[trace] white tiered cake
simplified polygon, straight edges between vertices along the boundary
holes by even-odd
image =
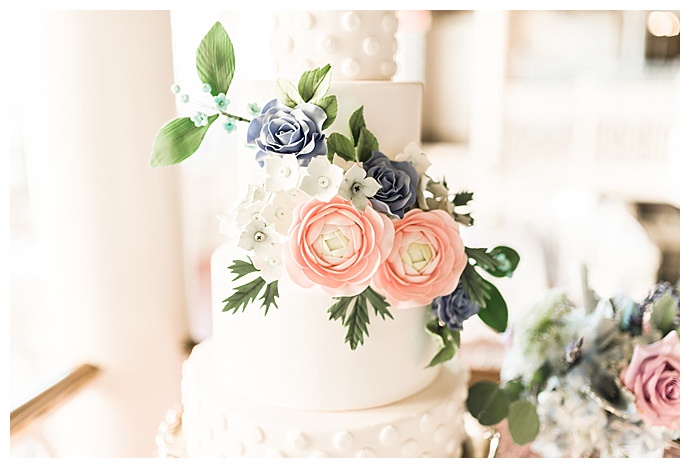
[[[246,122],[248,147],[238,150],[261,173],[262,181],[248,180],[252,171],[246,170],[249,193],[221,227],[232,238],[214,252],[211,263],[213,336],[196,346],[182,369],[182,431],[187,456],[459,457],[462,453],[468,373],[455,356],[463,320],[485,310],[492,291],[474,271],[475,264],[497,276],[509,273],[518,263],[507,248],[466,250],[460,237],[459,223],[472,224],[469,216],[456,213],[472,197],[465,193],[449,195],[446,185],[427,177],[428,159],[420,152],[422,84],[394,82],[397,20],[393,11],[282,12],[276,16],[272,46],[279,77],[293,79],[306,70],[295,87],[286,81],[234,83],[228,108],[216,89],[209,90],[231,130]],[[198,57],[221,48],[225,34],[217,24],[200,46]],[[153,165],[176,163],[191,153],[167,161],[172,143],[154,145]],[[171,136],[181,127],[192,136],[207,124],[197,114],[194,129],[186,118],[168,125]],[[267,105],[250,120],[236,117],[244,111],[232,105],[243,100]],[[476,254],[481,261],[467,262]]]

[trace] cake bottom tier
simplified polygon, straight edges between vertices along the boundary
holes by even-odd
[[[410,457],[460,457],[462,444],[466,437],[464,425],[468,372],[460,366],[445,365],[435,381],[419,393],[395,403],[370,409],[328,412],[296,410],[261,404],[247,397],[230,392],[219,384],[214,372],[212,357],[213,339],[208,339],[195,347],[183,367],[182,384],[182,434],[187,445],[186,454],[190,457]]]

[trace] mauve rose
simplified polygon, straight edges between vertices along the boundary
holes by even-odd
[[[259,148],[256,158],[261,165],[266,155],[274,155],[281,156],[289,154],[295,155],[301,166],[306,166],[313,157],[326,154],[327,150],[325,136],[322,131],[326,116],[325,110],[315,105],[306,103],[297,105],[294,109],[284,105],[276,98],[266,104],[259,115],[250,122],[247,132],[247,144],[256,144]]]
[[[284,259],[286,271],[294,282],[305,288],[318,285],[329,294],[336,296],[352,296],[360,293],[368,287],[375,272],[390,253],[393,243],[393,225],[390,219],[367,206],[364,212],[358,211],[351,203],[336,194],[329,202],[312,199],[304,203],[295,210]]]
[[[398,218],[403,218],[404,210],[413,206],[416,200],[416,188],[419,182],[419,176],[411,163],[406,161],[393,161],[381,152],[373,151],[371,156],[363,165],[367,175],[377,181],[381,186],[371,200],[373,207],[379,211],[394,215]]]
[[[463,330],[463,322],[479,312],[480,306],[471,301],[467,292],[462,288],[462,279],[458,284],[454,291],[447,295],[434,298],[432,304],[432,312],[437,318],[451,330]]]
[[[662,425],[674,430],[678,430],[680,426],[680,341],[676,330],[670,332],[661,340],[648,345],[637,345],[634,349],[630,364],[621,372],[621,382],[635,395],[635,403],[641,418],[650,425]]]
[[[375,289],[385,295],[391,305],[405,307],[417,306],[430,304],[434,298],[451,294],[454,290],[467,263],[467,257],[457,224],[447,212],[440,210],[425,211],[414,209],[405,214],[403,219],[393,221],[395,232],[394,244],[390,255],[376,273],[373,283]]]

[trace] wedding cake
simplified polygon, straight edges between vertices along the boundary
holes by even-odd
[[[214,251],[211,261],[213,335],[195,347],[182,369],[182,431],[187,456],[372,457],[458,457],[462,455],[468,371],[457,357],[463,321],[475,314],[496,330],[504,331],[508,313],[499,291],[478,272],[479,267],[493,276],[510,276],[520,258],[510,247],[476,248],[464,246],[460,232],[473,221],[466,207],[473,194],[466,192],[453,193],[446,182],[431,176],[430,162],[421,149],[422,83],[394,82],[397,20],[394,11],[287,11],[276,14],[271,47],[277,69],[277,80],[231,83],[235,65],[232,44],[223,26],[216,22],[197,50],[197,70],[209,93],[214,111],[175,119],[162,128],[154,144],[151,165],[177,164],[196,151],[209,125],[221,120],[227,130],[241,134],[238,169],[246,181],[246,196],[220,219],[220,227],[229,240]]]

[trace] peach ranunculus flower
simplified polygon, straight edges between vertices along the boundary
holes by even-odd
[[[674,329],[666,335],[663,339],[648,345],[637,345],[634,349],[630,364],[621,372],[621,383],[635,395],[635,404],[642,420],[651,425],[662,425],[674,430],[678,430],[680,426],[680,341],[677,333]]]
[[[304,203],[296,209],[292,225],[288,234],[288,240],[284,260],[286,270],[291,279],[297,284],[306,288],[318,285],[329,294],[336,296],[351,296],[359,294],[369,286],[372,278],[379,267],[391,252],[394,231],[392,221],[369,206],[361,213],[351,203],[336,194],[329,202],[312,199]]]
[[[467,257],[459,231],[459,226],[447,212],[440,210],[423,211],[418,209],[413,209],[405,214],[402,219],[393,221],[395,232],[394,244],[391,254],[375,275],[373,285],[376,290],[384,295],[393,306],[409,307],[430,304],[435,297],[444,296],[453,292],[467,263]]]

